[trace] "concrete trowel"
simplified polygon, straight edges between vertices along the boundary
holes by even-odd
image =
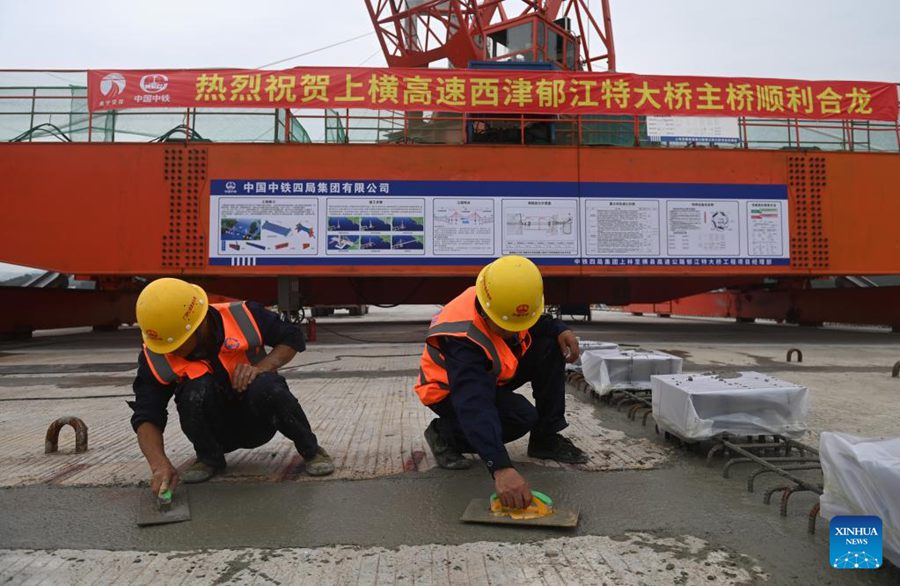
[[[472,499],[462,516],[461,520],[465,522],[548,527],[577,527],[579,512],[554,507],[552,499],[546,495],[537,491],[532,491],[532,503],[522,509],[512,509],[503,506],[496,494],[492,494],[489,499]]]
[[[187,491],[181,490],[178,494],[166,488],[161,490],[155,497],[150,491],[142,490],[139,502],[137,523],[140,527],[186,521],[191,519],[187,495]]]

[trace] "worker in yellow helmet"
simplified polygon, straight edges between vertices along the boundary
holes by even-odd
[[[564,323],[544,314],[543,283],[539,269],[529,259],[519,256],[504,256],[485,266],[477,277],[476,284],[448,303],[432,321],[421,358],[419,375],[415,389],[421,401],[439,416],[425,430],[425,437],[439,466],[449,469],[468,469],[473,462],[462,453],[478,453],[493,476],[497,493],[503,505],[516,508],[527,506],[532,498],[528,483],[513,466],[504,444],[529,434],[528,456],[568,463],[585,463],[589,457],[559,432],[567,426],[565,418],[565,361],[574,362],[580,354],[577,339]],[[532,384],[535,405],[513,390],[528,382]]]
[[[164,452],[163,435],[167,420],[167,404],[174,395],[182,430],[194,446],[198,458],[179,478],[186,483],[204,482],[226,467],[225,453],[241,448],[255,448],[268,442],[277,431],[291,439],[304,459],[306,472],[314,476],[331,474],[335,469],[331,458],[320,446],[300,405],[277,370],[305,349],[305,339],[299,327],[281,321],[276,314],[253,302],[210,304],[206,292],[199,286],[174,278],[162,278],[149,283],[141,293],[136,304],[136,314],[144,344],[138,359],[138,371],[133,385],[135,400],[129,403],[133,411],[131,422],[152,472],[151,487],[155,495],[166,489],[175,489],[180,474]]]

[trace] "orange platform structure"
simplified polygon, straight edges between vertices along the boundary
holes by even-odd
[[[694,83],[694,107],[716,81],[613,77],[615,59],[607,4],[596,19],[583,1],[527,3],[521,14],[509,16],[497,2],[366,2],[389,63],[404,67],[476,59],[508,97],[533,75],[534,100],[543,100],[540,84],[597,84],[598,109],[582,112],[547,108],[493,109],[471,101],[453,105],[446,93],[412,95],[412,84],[425,78],[405,70],[397,95],[386,82],[396,70],[356,71],[208,72],[197,72],[179,106],[174,72],[98,72],[91,90],[85,72],[53,72],[73,82],[45,86],[39,72],[0,72],[0,79],[15,79],[1,93],[0,170],[5,243],[0,260],[62,273],[95,284],[90,290],[0,287],[0,334],[27,334],[36,329],[79,325],[112,326],[133,320],[133,300],[148,278],[181,275],[222,296],[256,298],[290,312],[309,305],[442,303],[470,284],[482,264],[504,253],[526,254],[542,266],[548,304],[637,304],[631,310],[815,323],[841,321],[900,326],[900,288],[879,285],[876,277],[900,274],[900,197],[900,129],[896,117],[896,87],[891,85],[893,120],[861,119],[866,106],[855,86],[834,101],[841,110],[824,118],[785,109],[758,114],[774,82],[754,87],[755,111],[729,117],[734,136],[723,142],[696,136],[659,137],[652,129],[659,122],[642,110],[612,110],[624,97],[600,94],[603,87],[658,88],[662,117],[677,111],[677,95],[662,88]],[[342,84],[337,98],[384,99],[377,109],[324,101],[326,87],[313,85],[328,74]],[[587,27],[601,37],[604,48],[595,60],[583,50]],[[442,83],[465,75],[450,68],[436,71]],[[849,287],[819,289],[830,277]],[[466,88],[485,83],[467,71]],[[825,113],[827,90],[816,94]],[[593,69],[604,61],[609,73]]]

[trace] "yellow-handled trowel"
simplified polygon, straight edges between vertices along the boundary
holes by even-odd
[[[472,499],[462,516],[461,520],[465,522],[550,527],[577,527],[579,512],[555,507],[552,499],[545,494],[537,491],[532,491],[532,501],[527,507],[520,509],[514,509],[503,506],[496,494],[492,494],[489,499]]]

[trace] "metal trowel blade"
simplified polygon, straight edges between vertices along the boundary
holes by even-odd
[[[187,494],[183,489],[174,493],[171,503],[168,507],[160,507],[158,498],[146,489],[141,489],[138,507],[137,525],[141,527],[155,525],[189,521],[191,517]]]
[[[534,526],[541,527],[562,527],[569,528],[577,526],[579,515],[577,511],[554,508],[553,514],[534,519],[514,519],[508,516],[497,516],[490,511],[490,501],[486,499],[472,499],[461,518],[463,522],[509,525]]]

